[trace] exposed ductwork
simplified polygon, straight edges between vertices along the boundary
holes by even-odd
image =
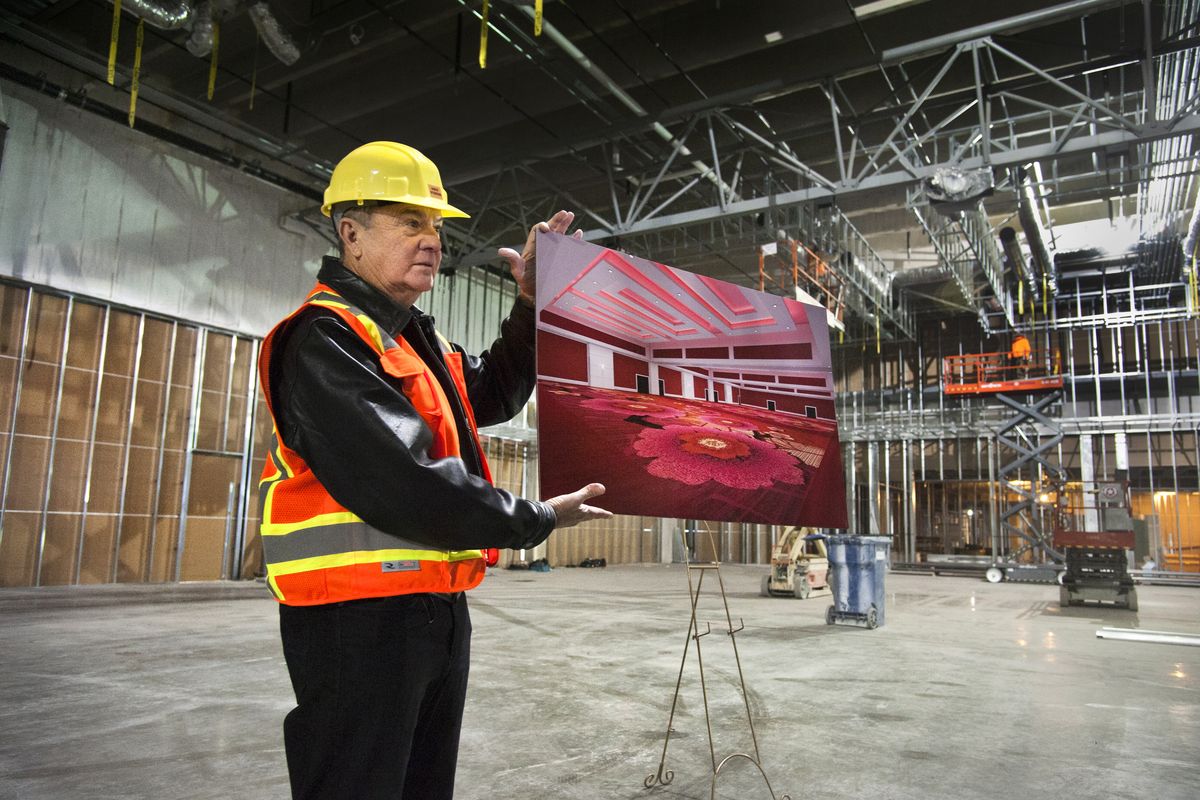
[[[198,58],[211,54],[214,38],[214,22],[232,18],[245,8],[263,42],[274,57],[289,67],[300,58],[300,51],[294,40],[284,31],[265,0],[258,0],[247,7],[239,0],[203,0],[195,4],[181,0],[122,0],[121,9],[161,30],[189,30],[190,35],[186,42],[187,51]]]
[[[893,273],[891,284],[893,288],[938,283],[949,280],[953,277],[951,269],[947,265],[940,263],[936,265],[906,268]]]
[[[185,0],[122,0],[121,9],[157,28],[164,30],[186,29],[189,25],[194,13],[193,5]]]
[[[1038,290],[1036,277],[1043,277],[1051,294],[1057,293],[1057,277],[1052,256],[1046,244],[1045,236],[1037,209],[1037,200],[1032,183],[1022,169],[1018,189],[1018,217],[1027,242],[1031,251],[1033,264],[1036,269],[1036,275],[1030,274],[1031,287],[1036,295]]]
[[[986,167],[974,170],[966,170],[952,166],[939,168],[928,178],[922,184],[926,196],[932,206],[945,216],[951,216],[955,213],[974,209],[983,198],[991,196],[995,190],[992,170]]]
[[[1188,230],[1182,243],[1183,258],[1188,262],[1187,269],[1193,269],[1191,265],[1200,255],[1200,200],[1198,200],[1193,210]]]
[[[1019,244],[1016,229],[1006,226],[999,231],[999,236],[1004,254],[1014,269],[1021,273],[1027,273],[1029,269],[1029,261]]]
[[[264,43],[268,49],[279,61],[288,66],[294,64],[300,57],[300,50],[293,40],[283,29],[270,10],[268,3],[260,0],[249,7],[248,13]]]
[[[196,6],[191,25],[191,34],[186,43],[186,48],[193,56],[204,57],[211,52],[213,40],[213,13],[212,4],[206,0]]]

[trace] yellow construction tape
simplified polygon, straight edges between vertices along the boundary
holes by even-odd
[[[485,69],[487,60],[487,41],[489,6],[489,0],[483,0],[482,8],[480,38],[479,63],[481,69]]]
[[[543,0],[535,0],[534,33],[535,37],[541,35],[542,31],[543,7]]]
[[[114,0],[113,5],[113,18],[112,23],[109,56],[107,68],[107,82],[110,86],[115,84],[115,71],[119,33],[121,14],[121,4],[120,0]]]
[[[131,92],[128,120],[128,124],[132,128],[135,123],[136,106],[139,83],[140,69],[144,37],[144,21],[139,18],[136,34],[136,40],[134,61],[132,73]]]
[[[207,90],[207,99],[211,101],[214,94],[215,84],[217,73],[220,23],[214,20],[213,23],[213,32],[211,58]]]
[[[1192,261],[1192,275],[1188,275],[1188,283],[1192,284],[1190,295],[1192,295],[1192,313],[1196,314],[1196,309],[1200,308],[1200,285],[1196,285],[1196,258],[1193,254]]]

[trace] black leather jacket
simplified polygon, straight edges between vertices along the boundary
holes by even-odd
[[[317,277],[396,338],[403,336],[432,370],[455,409],[463,458],[432,459],[427,455],[433,436],[397,382],[384,372],[374,351],[332,311],[317,307],[304,308],[277,336],[269,381],[280,437],[304,459],[333,498],[377,529],[440,549],[530,548],[542,542],[554,528],[555,512],[545,503],[523,499],[487,483],[456,392],[434,337],[434,320],[414,308],[399,307],[332,257],[325,257]],[[468,395],[478,425],[486,426],[510,420],[527,401],[535,384],[534,311],[519,301],[501,327],[501,336],[479,357],[462,355]]]

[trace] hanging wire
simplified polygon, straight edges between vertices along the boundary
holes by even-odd
[[[207,99],[211,102],[213,98],[217,74],[220,24],[217,20],[213,20],[212,43],[211,58],[207,89]]]
[[[108,62],[107,69],[107,83],[110,85],[115,85],[115,71],[121,14],[121,0],[113,0],[113,14]]]
[[[487,63],[487,42],[488,34],[489,0],[483,0],[481,18],[479,58],[479,65],[481,69],[486,69]]]
[[[134,127],[135,121],[137,97],[139,88],[140,71],[144,39],[144,20],[139,19],[136,34],[135,52],[132,76],[130,102],[128,118],[129,127]]]

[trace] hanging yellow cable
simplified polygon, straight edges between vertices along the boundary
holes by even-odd
[[[107,83],[110,85],[115,85],[115,72],[121,13],[121,4],[120,0],[113,0],[113,15],[108,63],[107,68]]]
[[[839,329],[839,344],[844,344],[845,331],[843,327],[842,329]]]
[[[253,110],[254,106],[254,99],[256,87],[257,65],[257,58],[261,36],[256,33],[256,39],[253,58],[252,79],[250,90],[249,105],[249,110]]]
[[[212,45],[210,66],[207,90],[207,99],[211,102],[213,98],[217,73],[220,23],[214,19],[212,34]]]
[[[1188,283],[1187,296],[1189,311],[1194,315],[1198,312],[1197,303],[1200,298],[1200,294],[1197,293],[1197,258],[1193,254],[1191,269],[1188,276]]]
[[[1022,280],[1018,279],[1018,311],[1019,315],[1024,315],[1024,285]]]
[[[535,0],[534,31],[535,37],[542,35],[543,4],[543,0]]]
[[[877,313],[875,320],[876,328],[876,351],[877,355],[881,353],[881,325],[879,317]]]
[[[139,86],[140,69],[144,37],[144,21],[139,19],[136,31],[134,63],[132,71],[131,92],[128,120],[128,124],[132,128],[135,123],[136,105]]]
[[[1042,305],[1043,317],[1048,316],[1048,281],[1047,276],[1043,273],[1042,288]]]
[[[481,69],[485,69],[487,60],[487,38],[488,30],[489,0],[483,0],[482,8],[480,36],[479,63]]]

